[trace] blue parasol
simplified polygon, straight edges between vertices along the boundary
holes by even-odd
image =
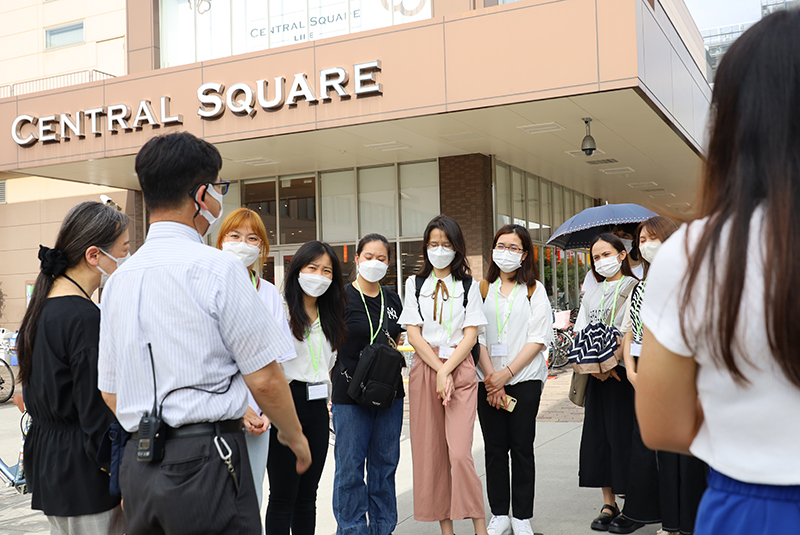
[[[588,248],[594,237],[603,232],[610,230],[612,226],[630,227],[625,230],[632,234],[632,228],[639,223],[657,215],[657,214],[641,206],[634,204],[608,204],[586,209],[572,217],[562,224],[547,242],[548,245],[553,245],[565,250]]]

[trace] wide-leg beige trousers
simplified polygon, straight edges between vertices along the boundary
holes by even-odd
[[[436,372],[420,359],[415,358],[409,377],[410,431],[413,467],[414,518],[419,521],[458,520],[468,518],[485,518],[482,484],[476,472],[471,450],[477,405],[478,381],[472,357],[468,356],[453,372],[455,390],[447,407],[443,406],[436,392]]]

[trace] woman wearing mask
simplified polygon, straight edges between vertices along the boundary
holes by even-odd
[[[709,464],[708,484],[697,514],[694,533],[740,535],[797,533],[800,522],[800,418],[800,332],[797,327],[800,311],[800,162],[798,158],[800,103],[800,11],[792,9],[767,16],[735,40],[718,67],[712,99],[710,138],[698,205],[698,219],[682,227],[661,247],[651,268],[641,316],[645,327],[637,383],[637,412],[644,442],[655,449],[695,455]]]
[[[344,322],[345,298],[340,263],[333,249],[326,242],[310,241],[301,246],[294,255],[286,274],[284,296],[289,312],[289,323],[297,357],[283,363],[282,367],[290,386],[299,419],[309,443],[312,459],[311,467],[302,475],[297,474],[295,467],[296,459],[291,449],[278,442],[278,432],[270,433],[270,448],[267,465],[270,487],[270,492],[266,518],[266,535],[302,535],[314,535],[316,519],[316,495],[328,448],[329,420],[327,405],[330,383],[329,373],[333,365],[335,352],[342,343],[346,330]]]
[[[414,481],[414,518],[419,521],[439,521],[442,535],[453,535],[453,520],[471,518],[477,535],[486,535],[485,514],[481,482],[476,473],[471,451],[478,386],[471,350],[476,343],[478,328],[486,324],[478,284],[473,281],[467,262],[464,238],[458,223],[448,216],[440,215],[430,221],[424,233],[424,263],[417,275],[409,278],[406,283],[404,308],[399,321],[408,330],[408,341],[416,351],[409,379],[410,427]]]
[[[109,476],[95,461],[102,436],[115,417],[103,400],[97,387],[98,375],[97,367],[100,311],[89,296],[129,257],[128,217],[114,208],[95,202],[84,202],[70,210],[63,222],[53,248],[39,246],[40,272],[35,283],[33,296],[22,321],[18,340],[19,380],[24,388],[25,404],[33,419],[24,450],[27,481],[32,494],[31,508],[43,511],[51,525],[51,534],[91,533],[123,534],[125,525],[119,498],[109,495]],[[74,486],[78,481],[81,491],[76,492]]]
[[[492,262],[480,294],[486,293],[482,311],[489,322],[481,339],[481,356],[479,364],[478,412],[485,445],[487,492],[493,516],[487,528],[488,535],[504,535],[512,531],[514,535],[533,535],[530,522],[533,512],[535,472],[534,447],[536,418],[543,386],[547,376],[546,356],[552,337],[552,310],[544,287],[538,280],[538,272],[532,252],[533,245],[528,230],[519,225],[506,225],[499,230],[493,240]],[[507,395],[517,401],[512,412],[505,411]],[[509,479],[509,451],[511,456],[511,483]],[[509,515],[513,504],[513,516]]]
[[[622,514],[610,524],[616,533],[629,533],[646,523],[661,519],[662,529],[667,534],[680,533],[693,534],[696,512],[702,494],[706,487],[705,478],[708,471],[707,465],[695,457],[669,452],[649,450],[642,442],[638,425],[635,419],[628,492]],[[641,350],[643,327],[641,319],[641,310],[650,266],[663,242],[677,230],[676,225],[667,217],[657,216],[642,223],[637,230],[640,254],[645,264],[645,278],[634,289],[628,299],[625,321],[621,330],[624,334],[623,353],[629,380],[635,389],[637,385],[636,371]]]
[[[580,449],[579,487],[601,488],[604,502],[599,515],[591,522],[591,529],[607,531],[611,522],[619,513],[614,495],[626,493],[634,414],[633,407],[633,389],[627,378],[624,362],[620,362],[616,367],[604,373],[596,373],[589,377],[586,391],[584,419]],[[583,299],[574,328],[577,333],[591,324],[603,323],[620,329],[624,316],[623,306],[637,279],[633,274],[629,265],[627,252],[622,241],[614,234],[604,233],[596,237],[589,248],[592,271],[598,284],[587,291]],[[614,358],[622,360],[621,343]]]
[[[260,216],[254,211],[241,207],[225,218],[217,238],[217,248],[238,258],[246,268],[251,282],[269,311],[283,330],[288,340],[292,339],[280,294],[275,286],[259,276],[260,267],[269,252],[269,244],[266,230]],[[245,429],[247,433],[245,437],[258,500],[259,509],[262,503],[263,485],[269,448],[269,419],[263,414],[252,395],[248,391],[248,406],[244,419]],[[293,359],[297,354],[292,350],[276,358],[279,363]]]
[[[395,474],[399,460],[400,440],[402,425],[404,389],[401,383],[392,406],[387,409],[372,409],[357,404],[347,393],[349,382],[358,365],[361,351],[375,340],[379,332],[386,330],[393,339],[398,340],[401,330],[398,320],[402,307],[398,293],[380,286],[391,261],[391,247],[386,238],[379,234],[369,234],[358,242],[355,258],[357,277],[353,283],[346,286],[347,306],[344,317],[347,328],[345,340],[339,350],[333,372],[332,414],[336,441],[334,453],[336,464],[334,479],[333,508],[338,527],[337,535],[390,535],[397,525],[397,508],[395,482]]]

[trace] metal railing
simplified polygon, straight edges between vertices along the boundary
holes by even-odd
[[[15,96],[53,89],[57,89],[79,84],[114,78],[115,76],[95,69],[91,69],[31,80],[20,82],[5,86],[0,87],[0,98]]]

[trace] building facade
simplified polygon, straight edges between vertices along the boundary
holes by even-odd
[[[493,233],[506,222],[517,222],[531,229],[542,280],[555,306],[576,308],[588,258],[585,252],[564,252],[546,246],[547,239],[569,216],[601,202],[634,202],[674,217],[690,213],[700,169],[710,96],[701,36],[681,0],[581,0],[500,2],[467,0],[324,0],[308,2],[236,0],[127,1],[125,61],[128,75],[0,99],[0,121],[6,129],[0,140],[0,177],[8,186],[32,176],[111,187],[126,193],[113,199],[134,216],[139,244],[147,226],[132,162],[138,149],[151,136],[187,129],[217,145],[224,159],[221,177],[234,183],[225,200],[226,212],[243,205],[260,213],[270,233],[271,254],[264,266],[265,276],[279,284],[295,250],[305,241],[319,238],[332,244],[348,273],[352,267],[355,242],[364,234],[378,231],[391,239],[396,255],[386,283],[401,291],[403,279],[415,272],[421,260],[422,234],[429,219],[440,212],[455,217],[464,230],[474,276],[479,279],[487,270]],[[36,274],[34,234],[14,245],[15,274],[0,273],[3,291],[9,296],[1,326],[16,327],[24,309],[24,282]],[[10,194],[0,207],[0,228],[41,225]],[[589,156],[580,151],[586,117],[598,149]]]

